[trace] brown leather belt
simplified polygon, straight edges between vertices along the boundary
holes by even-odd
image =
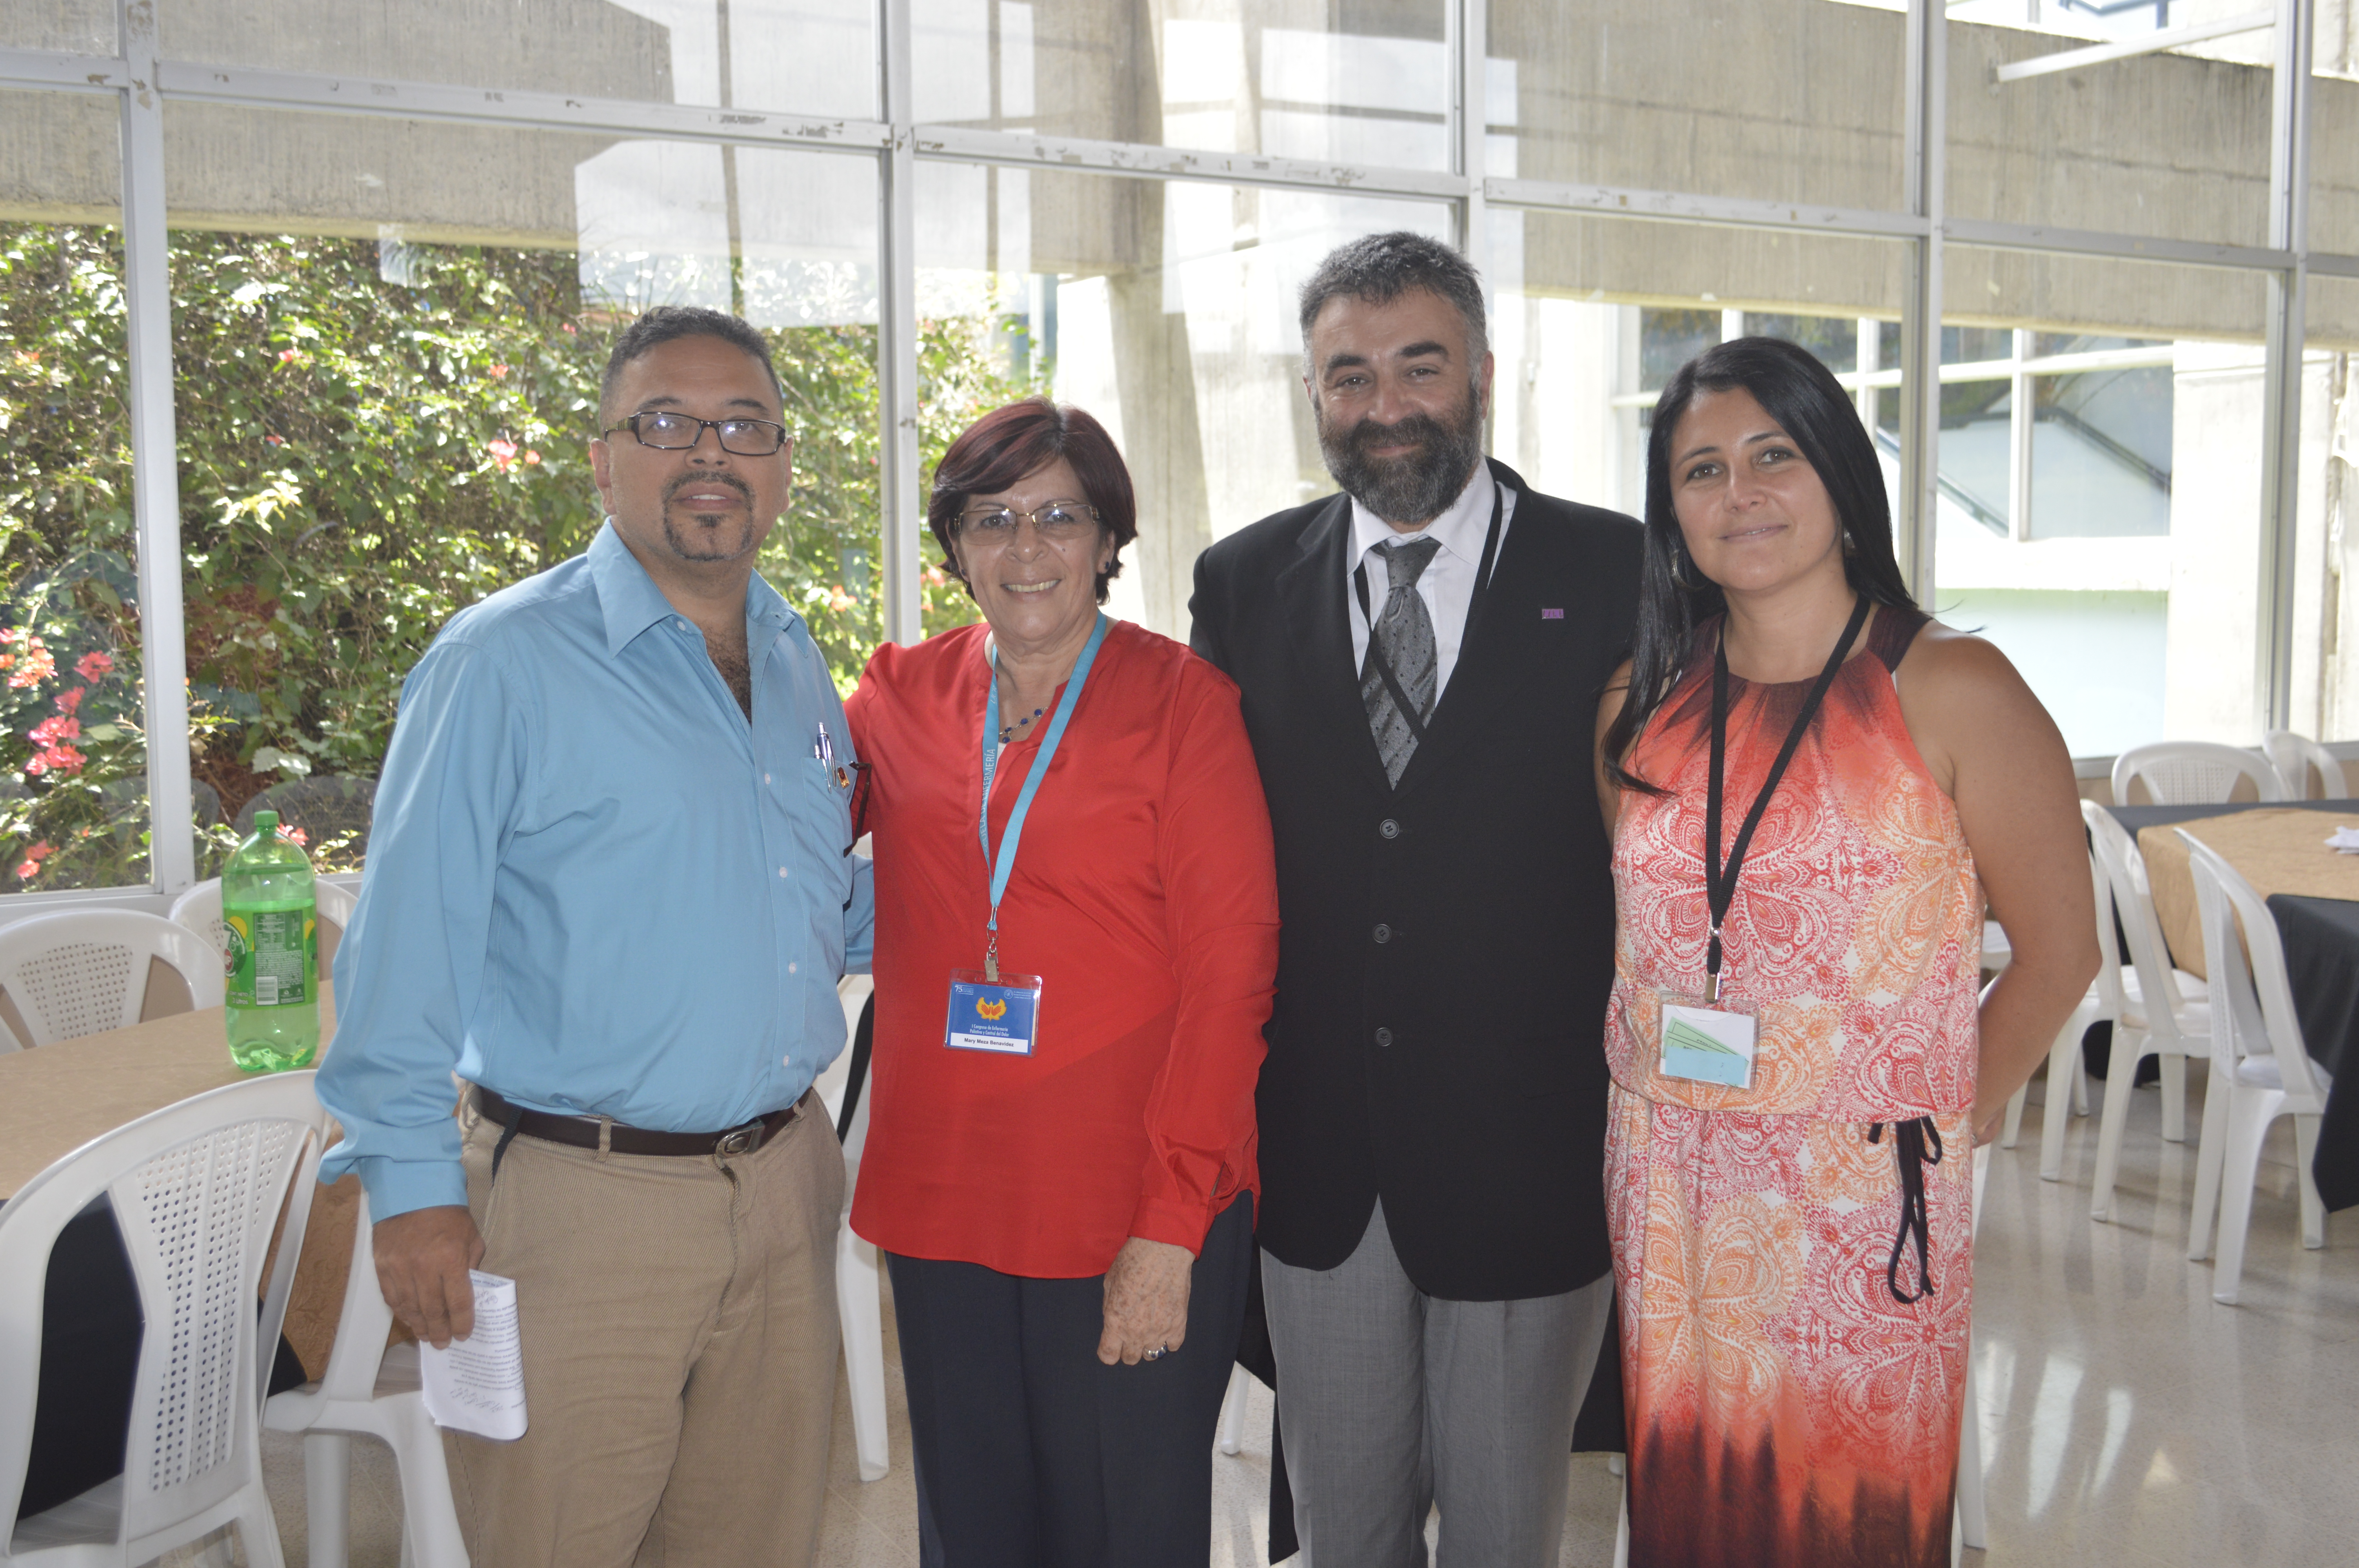
[[[799,1103],[723,1132],[669,1132],[638,1129],[596,1118],[564,1116],[533,1110],[517,1105],[478,1084],[473,1090],[479,1113],[495,1124],[545,1141],[593,1150],[603,1146],[613,1152],[637,1155],[680,1156],[740,1155],[754,1152],[784,1130],[799,1114]]]

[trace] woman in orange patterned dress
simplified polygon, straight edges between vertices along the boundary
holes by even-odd
[[[2073,773],[2058,730],[2011,665],[1989,644],[1931,622],[1914,606],[1896,565],[1881,471],[1847,394],[1807,351],[1770,339],[1741,339],[1711,350],[1677,373],[1658,404],[1650,439],[1644,589],[1634,656],[1600,711],[1601,769],[1618,895],[1617,979],[1605,1032],[1613,1078],[1607,1180],[1622,1323],[1633,1568],[1946,1564],[1970,1319],[1973,1157],[2096,972],[2093,914]],[[2016,956],[1986,997],[1977,998],[1985,892]]]

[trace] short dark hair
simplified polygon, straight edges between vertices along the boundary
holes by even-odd
[[[1036,396],[1000,407],[978,419],[951,443],[936,468],[926,519],[944,556],[942,567],[973,590],[950,546],[960,516],[972,496],[1001,491],[1060,458],[1071,465],[1084,490],[1083,499],[1096,511],[1101,528],[1113,536],[1117,551],[1107,569],[1096,575],[1095,590],[1099,604],[1106,601],[1109,582],[1121,572],[1120,549],[1136,537],[1136,505],[1132,481],[1124,460],[1102,425],[1084,410]]]
[[[1723,590],[1695,570],[1677,519],[1670,472],[1678,425],[1699,392],[1748,391],[1793,441],[1828,492],[1843,540],[1843,572],[1852,589],[1879,605],[1913,610],[1915,602],[1897,564],[1881,461],[1850,394],[1810,351],[1788,341],[1755,336],[1727,341],[1689,361],[1673,374],[1655,404],[1648,443],[1641,573],[1630,682],[1623,706],[1603,741],[1605,762],[1620,784],[1658,795],[1661,788],[1628,771],[1623,764],[1645,726],[1687,670],[1697,627],[1727,607]]]
[[[740,349],[760,362],[781,406],[784,402],[782,385],[771,361],[770,345],[759,330],[739,317],[703,307],[657,305],[643,312],[615,339],[602,376],[599,408],[601,427],[611,425],[612,402],[617,384],[625,367],[663,343],[683,338],[702,336],[715,338]]]
[[[1310,343],[1313,325],[1326,303],[1343,296],[1378,305],[1387,304],[1411,289],[1421,289],[1440,297],[1456,308],[1464,324],[1471,377],[1488,351],[1485,308],[1480,274],[1459,252],[1426,235],[1409,230],[1366,235],[1331,251],[1301,288],[1299,316],[1306,374],[1315,377]]]

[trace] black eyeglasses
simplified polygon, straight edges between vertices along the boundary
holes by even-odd
[[[788,438],[787,427],[773,421],[745,418],[706,420],[668,411],[634,414],[600,433],[605,437],[627,428],[641,446],[666,450],[691,449],[700,443],[705,428],[715,430],[722,449],[734,455],[758,457],[778,453]]]

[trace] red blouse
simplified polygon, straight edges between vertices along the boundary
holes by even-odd
[[[865,774],[863,821],[874,837],[876,901],[874,1101],[851,1223],[859,1235],[902,1256],[969,1261],[1023,1277],[1082,1278],[1103,1272],[1130,1236],[1200,1249],[1207,1227],[1240,1191],[1258,1191],[1254,1094],[1274,991],[1278,925],[1270,824],[1234,684],[1181,644],[1120,621],[1111,626],[1027,819],[998,920],[1001,970],[1043,977],[1035,1053],[1027,1058],[950,1049],[944,1043],[951,970],[983,967],[989,882],[977,832],[981,736],[991,675],[980,624],[875,653],[846,709]],[[1037,753],[1045,717],[999,755],[990,812],[995,851]]]

